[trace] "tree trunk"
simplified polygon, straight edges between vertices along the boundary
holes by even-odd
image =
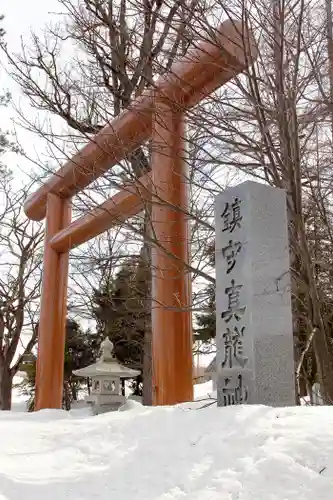
[[[320,384],[322,396],[324,401],[324,404],[329,405],[333,405],[333,358],[331,348],[327,339],[327,332],[318,329],[314,337],[313,343],[318,369],[318,380]]]
[[[0,370],[0,409],[3,411],[11,411],[12,395],[12,387],[13,379],[12,375],[10,371],[7,367],[1,367]]]
[[[322,301],[321,303],[319,292],[312,269],[311,255],[308,246],[304,226],[299,230],[300,240],[300,252],[302,252],[302,260],[304,272],[304,280],[308,285],[307,293],[309,298],[309,305],[312,309],[307,313],[311,316],[312,328],[316,329],[313,339],[313,344],[317,370],[317,377],[320,384],[325,404],[333,404],[333,353],[329,338],[329,331],[328,331],[325,317],[322,312]]]
[[[71,399],[70,395],[71,393],[69,383],[70,382],[66,381],[64,382],[63,393],[63,398],[64,402],[65,410],[68,411],[71,409]]]
[[[143,397],[142,401],[143,405],[148,406],[152,406],[152,386],[153,382],[152,377],[152,346],[151,323],[150,325],[146,325],[144,341],[143,374]]]
[[[77,389],[74,381],[70,380],[72,381],[69,382],[72,396],[72,400],[74,401],[77,401]]]
[[[152,279],[151,256],[151,244],[148,240],[152,233],[151,230],[151,206],[146,207],[144,227],[144,236],[148,237],[144,244],[142,254],[145,264],[145,268],[147,275],[147,281],[148,285],[147,290],[147,295],[145,298],[145,329],[144,338],[143,361],[143,365],[142,376],[143,380],[142,403],[146,406],[152,406],[153,400],[153,394],[152,390],[153,386],[152,365],[152,335],[151,314],[152,300],[151,293]]]

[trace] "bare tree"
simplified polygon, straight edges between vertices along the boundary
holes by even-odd
[[[14,192],[8,175],[2,178],[0,186],[1,202],[0,222],[1,226],[0,235],[0,253],[1,257],[0,270],[0,409],[5,410],[11,410],[12,379],[18,371],[24,357],[31,352],[37,340],[38,302],[40,294],[40,284],[41,244],[43,237],[43,233],[39,224],[33,224],[25,218],[22,208],[27,191]]]
[[[333,367],[331,307],[332,295],[330,276],[332,264],[327,248],[331,244],[332,224],[332,185],[331,166],[332,144],[331,124],[332,120],[331,91],[331,14],[328,2],[296,1],[292,0],[264,2],[253,2],[232,0],[224,5],[231,18],[238,11],[246,25],[257,33],[259,48],[258,62],[252,65],[247,75],[236,78],[232,88],[222,90],[214,101],[214,105],[204,104],[201,116],[201,126],[209,131],[209,142],[213,151],[222,152],[221,165],[241,170],[246,175],[286,190],[288,197],[289,233],[291,248],[291,263],[293,278],[293,298],[295,325],[295,343],[297,358],[296,372],[299,384],[302,379],[309,382],[315,378],[319,380],[325,400],[331,404],[333,400]]]

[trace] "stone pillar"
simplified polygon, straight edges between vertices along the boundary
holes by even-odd
[[[260,404],[276,406],[287,406],[296,404],[294,367],[291,298],[286,202],[286,196],[283,190],[253,182],[247,181],[218,195],[215,200],[216,220],[216,305],[217,327],[217,378],[218,406],[225,406],[235,404]]]

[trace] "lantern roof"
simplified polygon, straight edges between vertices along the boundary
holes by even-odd
[[[97,362],[81,369],[73,371],[74,375],[81,377],[86,377],[109,376],[118,377],[124,379],[137,377],[141,372],[138,370],[131,369],[119,363],[116,359],[114,353],[114,346],[112,342],[107,338],[101,343],[101,355]]]

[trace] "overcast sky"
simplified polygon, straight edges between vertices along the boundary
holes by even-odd
[[[13,0],[6,2],[2,2],[0,9],[0,13],[5,16],[3,26],[6,32],[6,41],[11,51],[18,52],[20,51],[22,40],[24,44],[29,44],[29,36],[32,31],[36,33],[42,32],[44,26],[54,18],[54,13],[59,12],[60,8],[59,3],[55,0],[31,0],[24,2],[21,0]],[[29,115],[33,115],[35,112],[28,104],[26,99],[22,95],[18,86],[11,79],[1,67],[0,69],[0,93],[7,89],[11,92],[14,102]],[[17,130],[19,141],[26,151],[30,156],[41,155],[44,148],[42,141],[35,137],[21,130]],[[10,168],[14,170],[17,182],[19,182],[25,172],[28,176],[32,166],[29,162],[21,157],[10,155],[5,158],[6,162],[10,163]],[[0,126],[5,130],[13,130],[13,120],[16,116],[9,107],[7,110],[2,109],[0,115]],[[0,63],[5,64],[3,57]]]

